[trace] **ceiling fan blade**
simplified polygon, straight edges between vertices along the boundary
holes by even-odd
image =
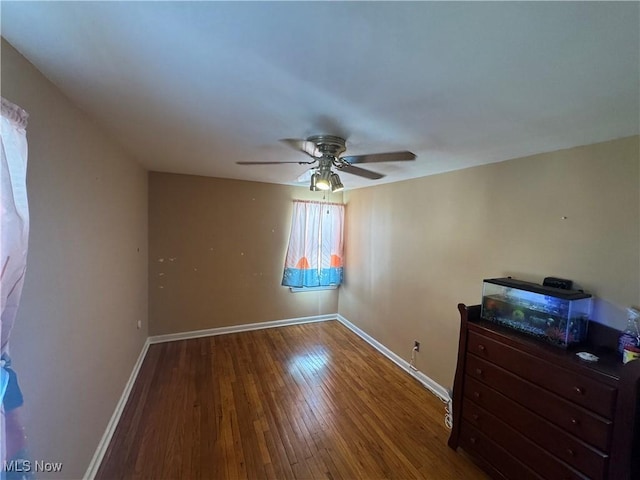
[[[295,181],[297,183],[303,183],[307,184],[311,181],[311,177],[316,170],[316,168],[310,168],[297,177]]]
[[[306,140],[298,139],[281,139],[280,141],[284,143],[295,150],[303,152],[312,157],[316,158],[321,156],[321,154],[318,150],[315,144]]]
[[[348,164],[343,164],[336,167],[341,171],[345,172],[366,178],[374,180],[380,179],[384,177],[385,175]]]
[[[401,161],[410,161],[415,160],[416,156],[414,153],[407,151],[400,151],[398,152],[393,152],[372,154],[356,155],[341,157],[341,160],[345,161],[351,164],[366,163]]]
[[[315,163],[315,161],[306,162],[294,161],[276,161],[260,162],[248,161],[242,162],[236,162],[236,164],[241,165],[262,165],[285,164],[294,164],[307,165]]]

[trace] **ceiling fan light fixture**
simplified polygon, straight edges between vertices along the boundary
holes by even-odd
[[[319,173],[314,174],[318,175],[316,179],[315,185],[318,190],[331,190],[331,170],[323,170]]]
[[[330,175],[331,191],[333,192],[343,191],[344,187],[337,173],[333,173]]]
[[[317,191],[321,190],[317,187],[317,181],[319,177],[320,176],[318,172],[316,172],[311,175],[310,188],[311,191]]]

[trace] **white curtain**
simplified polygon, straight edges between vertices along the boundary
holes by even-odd
[[[343,239],[344,205],[329,203],[305,201],[294,201],[294,206],[291,230],[283,277],[282,285],[293,287],[310,287],[340,285],[343,277]]]
[[[0,354],[8,354],[9,336],[15,320],[24,281],[28,245],[29,217],[26,184],[27,150],[26,128],[28,115],[24,110],[1,97],[1,123],[0,127],[1,151],[0,186],[1,190],[0,253],[0,304],[1,308],[0,325]],[[8,375],[4,368],[0,368],[0,399],[4,398]],[[5,459],[4,411],[0,428],[1,436],[1,461]]]

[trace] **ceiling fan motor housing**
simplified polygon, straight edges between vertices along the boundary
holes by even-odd
[[[319,152],[324,156],[328,156],[338,158],[346,149],[346,140],[340,137],[329,135],[316,135],[307,138],[307,141],[315,144]]]

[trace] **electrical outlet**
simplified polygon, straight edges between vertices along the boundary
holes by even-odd
[[[420,342],[416,340],[414,340],[414,348],[416,352],[419,352],[420,350]]]
[[[138,320],[137,323],[137,329],[141,329],[142,325],[142,324],[141,320]]]

